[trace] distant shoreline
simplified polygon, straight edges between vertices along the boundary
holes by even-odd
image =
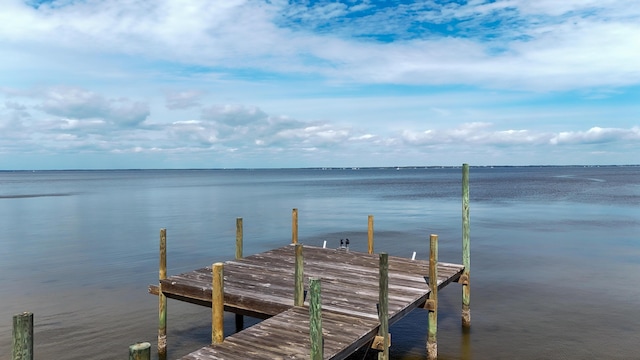
[[[391,166],[369,167],[365,166],[361,167],[356,166],[350,167],[322,167],[278,168],[159,168],[137,169],[133,168],[113,169],[22,169],[0,170],[0,173],[21,172],[79,172],[102,171],[262,171],[285,170],[382,170],[408,170],[431,169],[460,169],[461,165],[454,166],[450,165],[445,165],[441,166]],[[604,167],[608,168],[613,167],[640,167],[640,164],[620,164],[618,165],[611,164],[607,165],[474,165],[470,165],[471,168],[595,168]]]

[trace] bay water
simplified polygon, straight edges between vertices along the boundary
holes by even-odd
[[[12,315],[25,311],[34,312],[36,359],[126,359],[129,344],[148,340],[155,350],[157,331],[157,297],[147,294],[147,285],[157,283],[159,228],[168,228],[168,275],[184,272],[235,257],[235,218],[243,217],[245,256],[285,245],[291,242],[291,209],[299,208],[299,237],[302,244],[337,247],[341,238],[349,238],[352,251],[367,251],[367,215],[375,215],[375,251],[406,257],[428,258],[429,234],[439,234],[440,261],[461,263],[461,168],[194,170],[16,171],[0,171],[0,359],[10,359]],[[471,219],[471,332],[460,330],[461,288],[451,283],[439,293],[438,349],[440,359],[640,359],[640,285],[640,167],[636,166],[568,167],[472,167],[470,175]],[[168,306],[168,358],[177,358],[210,343],[210,309],[170,300]],[[392,326],[391,359],[424,359],[428,313],[419,309]],[[234,332],[233,314],[227,314],[225,334]],[[360,351],[353,358],[374,358],[371,352]],[[247,327],[259,320],[247,319]]]

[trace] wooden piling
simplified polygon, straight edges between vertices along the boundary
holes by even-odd
[[[298,241],[298,210],[299,209],[295,208],[292,211],[292,243],[297,245]]]
[[[239,217],[236,220],[236,250],[235,259],[238,260],[243,258],[243,218]],[[235,316],[235,327],[236,333],[244,329],[244,316],[240,314],[236,313]]]
[[[429,284],[430,290],[429,297],[427,301],[427,308],[429,312],[428,317],[428,327],[427,350],[428,359],[433,360],[437,359],[437,328],[438,288],[438,275],[437,271],[438,263],[438,235],[430,234],[430,241],[429,272]]]
[[[303,244],[295,244],[295,259],[294,292],[294,306],[304,306],[304,281],[303,258]]]
[[[462,326],[466,328],[470,327],[471,318],[470,313],[470,221],[469,198],[469,164],[463,164],[462,185],[462,226],[463,232],[462,236],[463,260],[464,270],[459,281],[462,285]]]
[[[159,281],[159,312],[158,335],[158,342],[157,346],[159,359],[162,360],[166,359],[166,345],[167,323],[167,299],[162,290],[162,285]],[[159,280],[163,280],[167,278],[166,261],[166,229],[163,227],[160,231],[160,250],[159,273]]]
[[[311,351],[310,349],[311,360],[322,360],[324,355],[323,346],[322,321],[321,294],[321,288],[320,279],[314,278],[309,278],[310,286],[310,291],[309,289],[310,297],[309,305],[310,319],[310,333]]]
[[[129,346],[129,360],[150,360],[150,350],[151,344],[148,342],[139,342]]]
[[[241,218],[237,218],[236,221],[236,248],[235,259],[238,260],[243,258],[243,219]]]
[[[373,215],[368,215],[368,252],[369,254],[373,254],[374,250],[374,219]]]
[[[223,342],[224,338],[224,290],[223,263],[214,263],[212,266],[212,344],[218,344]]]
[[[33,352],[33,313],[27,312],[22,312],[24,313],[14,315],[13,318],[12,347],[12,360],[33,360],[34,355]]]
[[[389,337],[388,308],[388,253],[381,253],[379,256],[379,317],[380,325],[378,334],[382,339],[382,350],[378,355],[378,360],[389,360],[389,349],[390,341]]]

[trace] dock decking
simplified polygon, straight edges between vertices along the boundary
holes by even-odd
[[[294,278],[295,262],[294,245],[288,245],[280,248],[224,263],[224,305],[226,311],[267,319],[255,325],[225,338],[223,343],[204,347],[182,358],[187,359],[310,359],[310,354],[308,298],[303,307],[294,307]],[[305,289],[308,289],[308,278],[321,278],[322,328],[324,340],[324,359],[344,359],[359,348],[372,342],[378,331],[379,255],[336,249],[303,246]],[[430,291],[427,279],[429,275],[429,262],[389,256],[388,261],[389,324],[393,324],[414,309],[424,305]],[[211,266],[169,277],[160,281],[162,292],[166,297],[211,307],[212,291],[212,277]],[[459,280],[464,270],[463,265],[438,262],[438,289]],[[156,294],[158,289],[151,286],[149,291]]]

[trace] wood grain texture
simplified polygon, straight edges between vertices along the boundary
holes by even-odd
[[[471,323],[470,306],[470,220],[469,197],[469,164],[463,164],[462,193],[462,223],[463,235],[462,233],[463,259],[464,272],[463,274],[464,282],[462,282],[462,326],[465,328],[469,328]]]
[[[12,349],[12,360],[34,360],[33,341],[33,332],[34,326],[33,317],[34,319],[33,313],[29,312],[13,315]]]

